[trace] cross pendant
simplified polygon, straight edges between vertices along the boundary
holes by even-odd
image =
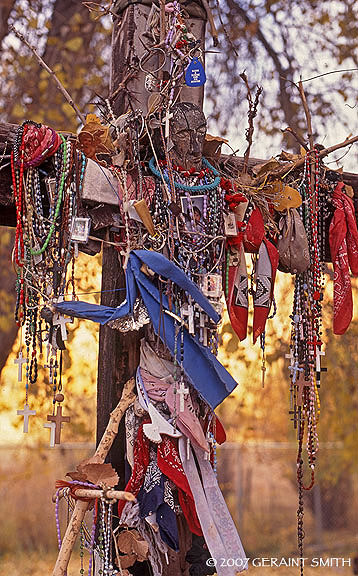
[[[184,398],[188,395],[189,391],[189,389],[185,387],[184,383],[182,380],[179,387],[177,390],[177,394],[179,394],[179,412],[184,412]]]
[[[167,108],[165,118],[164,117],[165,122],[165,137],[166,139],[169,138],[170,126],[170,120],[173,116],[173,114],[169,112],[169,108],[168,110]]]
[[[55,442],[56,444],[60,444],[61,433],[62,423],[65,422],[69,423],[70,421],[70,417],[68,417],[62,416],[62,406],[57,406],[57,410],[56,415],[47,415],[47,421],[55,423]]]
[[[26,402],[23,410],[17,410],[17,415],[23,416],[24,418],[23,431],[24,433],[28,433],[29,420],[29,416],[33,415],[37,415],[35,410],[31,410],[30,411],[29,406]]]
[[[63,341],[67,341],[67,332],[66,323],[72,322],[72,318],[66,318],[58,313],[54,315],[53,321],[53,325],[56,326],[60,326],[61,332],[61,337]]]
[[[188,330],[190,334],[194,334],[194,314],[193,307],[191,303],[185,303],[182,310],[182,315],[184,319],[187,319],[188,325]]]
[[[44,428],[49,428],[50,430],[50,447],[54,447],[55,445],[55,439],[56,423],[54,422],[48,422],[44,424],[43,425]]]
[[[23,357],[22,352],[23,351],[20,351],[18,357],[14,360],[14,364],[17,364],[18,366],[18,382],[21,382],[22,380],[22,365],[28,363],[28,359]]]
[[[320,349],[317,349],[316,352],[316,371],[317,373],[321,372],[320,356],[325,356],[325,352]]]

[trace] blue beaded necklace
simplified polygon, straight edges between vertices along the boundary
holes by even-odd
[[[203,165],[209,168],[215,177],[214,181],[208,184],[196,185],[192,186],[180,183],[181,182],[174,181],[174,185],[176,189],[185,191],[194,192],[202,192],[215,189],[219,186],[221,178],[219,172],[209,163],[207,159],[203,157],[202,160]],[[155,164],[155,159],[153,156],[149,162],[149,167],[151,171],[158,179],[163,177],[166,183],[170,185],[170,180],[168,176],[164,173],[160,173]]]

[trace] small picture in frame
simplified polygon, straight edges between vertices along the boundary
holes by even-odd
[[[205,195],[199,195],[197,196],[193,196],[189,199],[185,196],[181,197],[181,206],[182,210],[188,230],[191,231],[204,232],[205,230],[206,223],[204,219],[204,207]]]
[[[205,296],[212,298],[220,298],[222,294],[222,279],[221,275],[217,274],[210,274],[203,277],[202,284],[202,291]]]
[[[78,217],[74,217],[72,221],[71,240],[76,242],[83,243],[87,243],[90,231],[91,222],[90,218]]]
[[[237,227],[235,214],[231,212],[228,212],[230,213],[224,215],[224,231],[226,236],[237,236]]]

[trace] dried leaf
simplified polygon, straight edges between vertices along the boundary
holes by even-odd
[[[353,199],[354,197],[354,191],[352,187],[346,184],[345,187],[345,192],[349,197]]]
[[[205,140],[203,148],[203,155],[213,158],[219,157],[221,153],[221,148],[223,143],[228,143],[228,140],[223,138],[219,136],[214,136],[207,133],[205,137]]]
[[[142,562],[147,559],[149,550],[149,545],[141,536],[136,530],[127,530],[120,533],[117,538],[117,542],[119,550],[127,555],[123,559],[128,559],[131,563],[133,555],[134,555],[136,561]],[[122,557],[120,558],[122,567],[128,567],[133,564],[123,564]]]
[[[133,553],[133,554],[126,555],[124,556],[120,556],[121,567],[124,569],[128,568],[134,565],[137,560],[137,556]]]
[[[161,102],[161,94],[158,92],[154,92],[149,95],[147,104],[148,106],[148,114],[150,114],[156,111],[156,110],[159,106]]]
[[[275,203],[275,210],[280,212],[286,209],[291,208],[295,208],[299,207],[302,203],[302,199],[299,192],[295,189],[289,186],[284,184],[281,180],[276,180],[273,184],[272,190],[273,196],[273,200]]]
[[[85,475],[87,480],[92,483],[98,485],[104,485],[108,487],[114,487],[118,483],[119,479],[118,475],[113,468],[111,464],[93,463],[89,463],[84,465],[80,465],[78,468],[79,472]]]
[[[263,176],[280,167],[281,165],[275,158],[271,158],[270,160],[264,163],[256,165],[252,169],[256,176]]]
[[[111,154],[114,150],[113,144],[109,132],[109,127],[101,125],[97,116],[93,114],[89,114],[86,119],[86,123],[78,135],[78,139],[81,149],[87,157],[97,161],[97,154]]]
[[[86,475],[78,471],[72,471],[66,473],[66,476],[68,476],[73,480],[75,481],[86,482],[87,478]]]

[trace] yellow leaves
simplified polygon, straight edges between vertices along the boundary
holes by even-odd
[[[67,50],[74,52],[76,52],[80,50],[83,44],[83,38],[79,36],[77,37],[72,38],[65,43],[65,45],[64,45]]]
[[[272,190],[273,196],[273,200],[275,204],[275,209],[280,212],[285,210],[289,208],[298,208],[302,203],[302,199],[299,192],[295,189],[289,186],[284,184],[281,180],[277,180],[273,183]]]
[[[11,113],[14,118],[22,118],[24,115],[24,110],[21,104],[17,102],[13,105],[13,107]]]

